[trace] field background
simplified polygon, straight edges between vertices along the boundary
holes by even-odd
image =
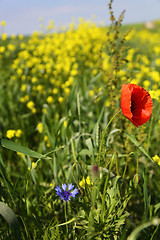
[[[1,26],[0,53],[0,131],[1,144],[0,153],[0,214],[0,239],[128,239],[135,239],[138,232],[137,239],[158,239],[160,231],[159,227],[160,189],[159,185],[160,175],[159,159],[160,131],[159,105],[160,101],[160,20],[149,24],[142,24],[121,26],[123,15],[116,21],[111,11],[111,27],[97,26],[92,22],[80,19],[78,25],[71,23],[67,29],[61,29],[59,32],[55,32],[51,21],[44,32],[34,32],[31,36],[25,37],[23,35],[7,37],[5,33],[5,26]],[[145,124],[137,128],[119,112],[110,124],[109,121],[120,108],[121,86],[127,83],[135,83],[145,88],[150,94],[153,100],[153,111],[151,119]],[[56,194],[55,187],[64,183],[73,183],[79,190],[78,195],[68,203],[61,201]],[[90,181],[85,183],[82,188],[79,183],[84,179],[89,177]],[[107,133],[103,134],[109,122]],[[157,155],[156,162],[151,158]],[[35,154],[26,148],[33,150]],[[43,155],[41,158],[38,153]]]

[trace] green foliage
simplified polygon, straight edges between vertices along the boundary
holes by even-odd
[[[0,213],[4,218],[7,222],[12,229],[13,227],[13,235],[14,239],[18,239],[17,240],[21,239],[21,237],[19,223],[15,214],[9,206],[8,206],[2,202],[0,202]]]

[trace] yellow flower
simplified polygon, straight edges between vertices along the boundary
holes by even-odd
[[[50,143],[47,135],[44,136],[44,141],[46,142],[46,146],[49,148],[50,147]]]
[[[110,101],[108,100],[106,100],[105,105],[107,107],[111,106],[110,105]]]
[[[23,39],[23,35],[21,34],[19,34],[18,37],[21,41]]]
[[[84,190],[85,188],[85,178],[83,176],[83,179],[79,182],[80,188],[81,186]]]
[[[57,94],[58,93],[58,89],[56,88],[53,89],[53,94]]]
[[[23,158],[24,156],[25,158],[25,154],[18,152],[17,151],[17,155]]]
[[[156,156],[152,157],[153,160],[158,163],[159,166],[160,164],[160,157],[158,155],[154,155]]]
[[[7,138],[11,139],[12,138],[15,136],[16,131],[14,130],[8,130],[6,134]]]
[[[20,98],[20,102],[22,102],[23,103],[28,101],[29,100],[29,96],[28,95],[24,95],[26,96]]]
[[[89,185],[93,185],[93,184],[90,179],[88,175],[87,177],[86,179],[86,183]]]
[[[153,160],[157,162],[160,160],[160,157],[159,159],[158,155],[154,155],[156,156],[152,157]]]
[[[93,75],[95,76],[98,72],[97,68],[96,70],[95,68],[92,72]]]
[[[159,46],[155,46],[154,48],[154,52],[159,55],[160,54],[160,50]]]
[[[81,186],[84,190],[85,188],[85,184],[90,185],[88,186],[93,185],[92,181],[90,179],[88,175],[86,179],[83,177],[83,179],[79,182],[80,188]]]
[[[150,90],[149,93],[152,99],[154,99],[159,100],[160,94],[160,90],[158,89],[156,90]]]
[[[46,28],[48,31],[53,29],[54,27],[54,22],[51,20],[50,19],[48,26]]]
[[[16,47],[12,44],[8,44],[8,46],[7,46],[10,51],[14,51]]]
[[[139,80],[137,79],[132,79],[131,83],[134,84],[138,84],[139,82]]]
[[[48,142],[47,141],[46,146],[49,148],[50,147],[50,143]]]
[[[48,104],[49,103],[53,103],[54,101],[53,97],[52,96],[48,96],[47,99]]]
[[[149,75],[150,75],[152,79],[156,82],[159,82],[160,80],[160,75],[158,71],[151,71]]]
[[[32,112],[34,115],[37,111],[37,109],[36,108],[32,108]]]
[[[41,133],[43,132],[43,125],[40,121],[40,123],[38,123],[37,128],[38,132]]]
[[[70,89],[69,88],[65,88],[64,91],[66,94],[67,96],[70,92]]]
[[[97,97],[96,100],[96,102],[99,102],[100,101],[100,97]]]
[[[2,33],[1,37],[4,42],[7,38],[7,34],[6,33]]]
[[[32,163],[31,169],[29,166],[28,169],[29,170],[31,170],[36,168],[37,167],[37,163],[33,162]]]
[[[58,100],[61,104],[63,101],[63,97],[59,97]]]
[[[33,84],[34,83],[37,82],[37,78],[35,77],[34,76],[31,80]]]
[[[21,50],[22,49],[25,49],[26,45],[23,41],[20,45]]]
[[[6,23],[3,19],[1,22],[1,26],[5,26],[6,24]]]
[[[37,87],[37,91],[40,92],[42,91],[43,87],[43,86],[39,84]]]
[[[72,69],[70,72],[71,76],[74,76],[78,74],[78,70],[76,69]]]
[[[5,46],[1,46],[0,49],[0,53],[4,53],[5,51]]]
[[[17,73],[19,76],[22,75],[23,72],[22,69],[18,68],[17,71]]]
[[[27,107],[32,110],[34,107],[34,102],[33,101],[29,101],[27,104]]]
[[[155,61],[156,65],[159,66],[160,66],[160,58],[157,58]]]
[[[16,81],[17,79],[18,78],[14,75],[12,75],[11,78],[12,81]]]
[[[44,137],[44,141],[48,141],[48,136],[46,134]]]
[[[94,92],[95,91],[91,90],[90,89],[89,94],[90,97],[94,96]]]
[[[22,132],[22,131],[23,130],[19,129],[15,132],[15,136],[19,138],[20,136],[21,138]]]
[[[47,109],[44,107],[43,106],[42,111],[45,115],[47,113]]]
[[[32,168],[36,168],[37,164],[38,163],[32,162]]]
[[[63,124],[66,129],[67,126],[67,120],[65,120]]]
[[[150,81],[146,80],[143,82],[144,88],[148,88],[150,85]]]
[[[26,91],[27,87],[27,85],[26,84],[22,84],[21,87],[21,91],[24,91],[22,92]]]

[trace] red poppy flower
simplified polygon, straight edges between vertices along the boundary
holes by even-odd
[[[121,103],[121,108],[124,115],[137,127],[144,124],[145,123],[150,119],[152,112],[153,105],[152,100],[150,95],[145,89],[138,85],[134,84],[124,84],[123,86],[122,84]]]

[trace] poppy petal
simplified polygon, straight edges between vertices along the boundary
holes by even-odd
[[[121,108],[123,113],[127,118],[131,119],[132,115],[131,111],[130,107],[131,109],[131,91],[127,85],[122,85],[122,89],[121,100]]]
[[[121,108],[124,115],[137,127],[145,123],[149,120],[152,113],[153,104],[152,101],[150,94],[143,88],[141,86],[134,84],[126,84],[122,86],[121,101]]]

